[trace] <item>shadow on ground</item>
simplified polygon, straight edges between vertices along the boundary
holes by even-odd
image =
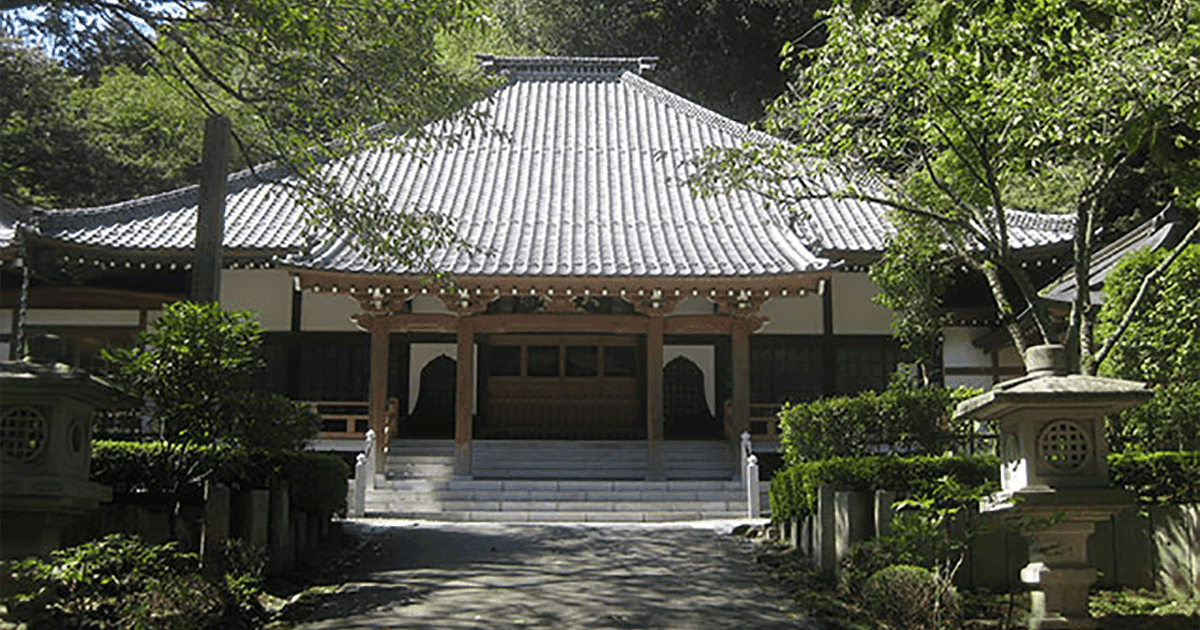
[[[698,629],[715,628],[764,629],[813,627],[793,612],[779,607],[791,599],[775,587],[763,568],[755,563],[750,543],[709,529],[619,526],[598,527],[429,524],[375,526],[349,524],[357,535],[370,537],[359,562],[338,590],[294,603],[284,611],[285,625],[314,630],[392,628],[439,630],[475,628],[625,628]]]

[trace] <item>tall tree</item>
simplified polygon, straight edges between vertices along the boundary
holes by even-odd
[[[134,0],[70,0],[64,1],[0,0],[0,9],[20,9],[4,13],[5,30],[49,46],[63,59],[86,58],[86,48],[97,32],[106,29],[142,40],[150,71],[165,79],[190,101],[198,127],[206,114],[233,114],[235,145],[251,165],[270,159],[294,173],[294,193],[306,203],[313,216],[355,235],[365,250],[379,259],[410,256],[413,241],[449,242],[455,240],[454,229],[434,214],[403,214],[382,206],[370,183],[354,181],[351,174],[337,182],[319,170],[322,162],[391,140],[395,134],[421,137],[425,122],[453,115],[481,93],[482,80],[449,70],[441,61],[435,42],[438,34],[473,27],[477,11],[472,1],[384,0],[365,3],[342,0],[216,0],[201,3],[179,2],[147,3]],[[239,119],[253,121],[249,126],[236,124]]]
[[[842,0],[827,14],[828,41],[822,48],[800,50],[798,75],[790,90],[771,107],[765,127],[790,143],[748,144],[736,150],[709,154],[694,179],[703,190],[735,185],[759,190],[785,203],[808,198],[851,197],[878,202],[932,225],[955,255],[986,278],[1004,323],[1020,351],[1029,345],[1019,326],[1015,304],[1029,304],[1037,342],[1057,341],[1045,305],[1011,245],[1008,210],[1033,197],[1031,189],[1049,190],[1075,217],[1074,272],[1086,287],[1099,217],[1121,181],[1143,163],[1152,164],[1168,183],[1174,203],[1194,209],[1200,199],[1196,138],[1200,129],[1200,16],[1189,3],[1172,0],[1018,0],[999,3],[982,0],[920,0],[888,12],[870,10],[867,2]],[[1081,291],[1064,341],[1076,351],[1082,371],[1092,372],[1104,353],[1093,352],[1091,324],[1095,314]],[[1014,283],[1020,294],[1017,302],[1004,291],[1006,282]]]
[[[748,122],[762,117],[763,107],[786,88],[788,74],[780,68],[779,52],[785,42],[801,39],[809,45],[819,45],[823,32],[817,26],[816,12],[827,5],[827,0],[616,0],[601,2],[586,0],[495,0],[492,11],[500,28],[528,48],[547,54],[575,56],[619,55],[661,57],[653,79],[672,90],[735,119]]]

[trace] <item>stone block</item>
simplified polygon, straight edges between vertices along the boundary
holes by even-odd
[[[205,505],[200,547],[203,567],[211,571],[220,571],[224,544],[229,537],[231,514],[231,492],[227,486],[209,481],[205,485]]]
[[[834,519],[835,534],[834,551],[835,561],[834,570],[836,571],[837,563],[848,554],[853,543],[871,539],[874,519],[874,498],[871,494],[863,492],[835,492],[834,497],[835,512]]]
[[[294,550],[292,542],[290,519],[290,496],[289,489],[286,483],[281,483],[271,489],[270,493],[269,508],[268,541],[272,571],[277,573],[289,570],[294,566]]]
[[[1113,526],[1115,577],[1116,583],[1122,587],[1151,589],[1155,587],[1154,560],[1154,539],[1151,522],[1148,516],[1139,514],[1137,510],[1130,509],[1116,515],[1112,519]]]
[[[1156,588],[1174,599],[1195,598],[1200,591],[1196,578],[1197,549],[1200,545],[1194,523],[1196,506],[1163,505],[1151,507],[1150,514],[1153,529],[1156,575]]]
[[[257,548],[266,549],[268,542],[269,511],[270,505],[270,494],[268,490],[258,489],[252,489],[241,492],[239,496],[240,529],[239,534],[242,540]]]
[[[875,537],[883,537],[890,534],[890,526],[895,512],[892,506],[897,501],[897,492],[886,490],[877,490],[874,494],[873,512],[874,520],[874,526],[873,531]]]
[[[826,577],[832,577],[835,572],[837,563],[836,552],[836,525],[834,493],[833,486],[829,484],[825,484],[819,487],[816,513],[813,528],[813,546],[812,555],[814,563],[822,575]]]

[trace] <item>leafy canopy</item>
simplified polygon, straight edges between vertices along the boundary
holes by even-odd
[[[440,35],[473,29],[479,12],[471,0],[383,0],[363,3],[344,0],[215,0],[203,3],[78,0],[47,2],[0,0],[3,17],[5,32],[48,46],[71,66],[92,75],[103,60],[130,67],[139,65],[126,54],[131,48],[146,59],[138,71],[158,76],[186,103],[198,130],[205,116],[226,115],[234,121],[233,143],[246,166],[273,161],[295,176],[286,180],[292,194],[304,202],[312,218],[358,237],[359,244],[376,259],[394,258],[416,264],[414,240],[425,246],[458,242],[453,227],[437,215],[386,207],[371,181],[361,181],[354,172],[335,177],[320,166],[365,148],[392,142],[395,135],[430,139],[425,123],[454,115],[482,93],[483,79],[456,71],[444,62],[435,42]],[[136,45],[112,45],[113,52],[87,53],[97,41],[110,42],[99,34],[111,33],[115,39],[137,41]],[[58,98],[36,104],[46,113],[65,99]]]
[[[1076,273],[1086,279],[1097,216],[1134,164],[1152,163],[1168,181],[1177,204],[1195,207],[1200,189],[1195,141],[1200,129],[1200,16],[1193,4],[1163,0],[1016,0],[1002,1],[919,0],[893,12],[869,11],[866,2],[838,1],[827,14],[825,46],[800,50],[795,83],[769,110],[764,128],[789,142],[748,144],[736,150],[710,153],[694,179],[703,191],[733,186],[757,190],[787,205],[804,199],[849,197],[872,201],[928,222],[952,254],[983,274],[1019,350],[1027,345],[1015,320],[1017,303],[1004,291],[1009,281],[1031,307],[1039,343],[1054,340],[1047,312],[1013,248],[1009,210],[1031,201],[1071,211],[1075,227]],[[1090,350],[1086,304],[1077,304],[1068,336],[1085,356]],[[1052,220],[1035,216],[1024,221]]]

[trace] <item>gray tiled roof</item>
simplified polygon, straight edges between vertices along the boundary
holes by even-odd
[[[63,210],[42,210],[37,213],[41,235],[68,244],[119,251],[134,255],[174,254],[189,252],[194,246],[198,197],[198,186],[186,188],[100,207]],[[259,168],[256,176],[247,170],[230,176],[227,186],[224,245],[228,254],[264,258],[302,250],[305,246],[306,227],[301,211],[278,181],[282,172],[269,166]]]
[[[423,152],[378,149],[324,166],[333,174],[360,173],[377,182],[394,209],[439,212],[452,217],[461,237],[479,250],[473,253],[457,248],[429,252],[433,269],[461,275],[706,277],[795,274],[829,268],[828,256],[882,251],[888,230],[882,206],[851,200],[806,200],[792,226],[783,212],[748,191],[699,199],[687,187],[688,162],[708,148],[774,140],[654,85],[637,74],[653,65],[649,58],[481,58],[482,65],[509,81],[474,107],[483,117],[483,128]],[[303,212],[279,182],[258,180],[243,172],[231,177],[227,200],[225,247],[228,255],[277,256],[295,267],[354,272],[423,273],[431,270],[373,265],[341,235],[307,240]],[[43,212],[40,228],[44,237],[79,246],[99,248],[131,256],[190,251],[194,237],[197,189],[193,187],[104,207]],[[1070,239],[1052,220],[1034,216],[1014,222],[1013,241],[1018,247],[1033,247]],[[438,132],[465,130],[463,121],[440,122]]]
[[[620,66],[600,66],[593,61],[541,59],[501,68],[511,81],[477,106],[493,133],[475,134],[421,156],[370,152],[341,167],[346,170],[371,169],[386,195],[400,208],[445,212],[454,217],[461,237],[489,254],[450,249],[432,253],[433,267],[462,275],[645,276],[732,276],[794,274],[824,268],[829,261],[815,256],[779,213],[748,192],[698,199],[686,185],[687,162],[711,146],[733,146],[753,136],[747,128],[668,92]],[[357,272],[409,272],[403,267],[376,268],[340,238],[292,261],[299,266]]]

